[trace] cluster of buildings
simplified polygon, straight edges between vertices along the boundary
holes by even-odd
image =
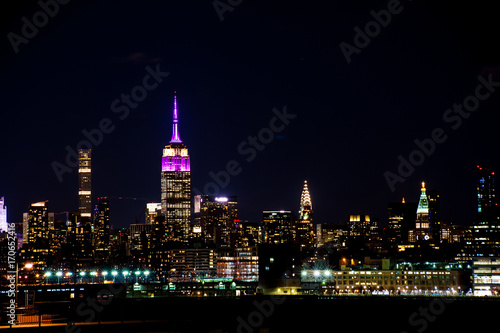
[[[382,227],[378,219],[363,213],[353,214],[342,224],[323,223],[313,224],[312,203],[307,181],[304,182],[298,215],[291,211],[263,211],[262,220],[254,223],[241,220],[238,215],[238,198],[234,196],[191,195],[190,153],[179,135],[177,102],[174,96],[172,139],[163,150],[161,165],[161,196],[159,202],[146,204],[145,223],[131,224],[129,228],[113,229],[110,225],[110,197],[100,197],[93,203],[91,175],[91,150],[80,149],[78,164],[79,185],[78,194],[79,206],[76,212],[50,213],[48,201],[32,203],[24,215],[22,223],[16,223],[19,281],[24,284],[85,283],[112,281],[161,283],[168,290],[179,288],[190,294],[210,289],[219,291],[226,283],[228,290],[238,291],[255,289],[275,293],[301,293],[324,294],[353,293],[409,293],[413,294],[440,293],[463,294],[472,289],[475,294],[495,295],[500,285],[500,215],[495,196],[494,171],[477,166],[477,188],[478,206],[477,217],[470,226],[449,224],[441,220],[439,191],[427,189],[423,182],[417,203],[403,200],[388,204],[388,224]],[[0,245],[2,258],[7,255],[7,217],[4,197],[0,201]],[[0,264],[0,274],[5,275],[7,270],[5,257]]]

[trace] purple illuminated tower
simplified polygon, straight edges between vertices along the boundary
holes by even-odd
[[[163,149],[161,179],[161,198],[162,212],[165,217],[165,241],[176,241],[187,242],[189,238],[190,223],[191,217],[191,188],[190,159],[187,148],[180,138],[178,128],[178,113],[177,108],[176,95],[174,95],[173,125],[172,136],[169,144]]]

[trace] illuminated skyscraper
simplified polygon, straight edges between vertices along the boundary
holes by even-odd
[[[426,192],[425,184],[426,183],[422,182],[421,194],[420,196],[419,203],[417,208],[417,212],[416,229],[429,229],[429,205],[428,198]]]
[[[294,224],[295,218],[291,211],[264,211],[263,214],[264,238],[264,242],[270,244],[277,244],[292,243],[293,239],[292,225]]]
[[[404,197],[401,202],[390,202],[388,205],[388,242],[394,245],[404,243],[408,241],[408,234],[409,230],[413,227],[416,220],[417,202],[406,202]]]
[[[477,190],[478,214],[473,223],[465,230],[464,237],[465,244],[460,254],[459,254],[461,261],[471,261],[476,256],[500,256],[500,216],[495,196],[495,187],[494,178],[495,174],[491,169],[483,168],[477,165]]]
[[[5,204],[5,200],[4,197],[0,197],[0,232],[6,232],[8,231],[7,218],[7,208]]]
[[[430,228],[433,240],[438,244],[441,237],[441,225],[440,202],[440,193],[436,190],[428,190],[429,212],[429,218]]]
[[[305,180],[300,203],[299,218],[295,225],[293,232],[295,242],[300,245],[301,250],[307,248],[312,247],[315,241],[315,237],[314,233],[312,211],[312,203],[310,195],[308,188],[307,180]]]
[[[429,200],[427,195],[425,186],[425,182],[422,182],[421,192],[419,201],[417,209],[417,215],[415,225],[415,229],[409,231],[409,241],[414,242],[420,240],[428,240],[432,238],[432,234],[430,232],[429,209]],[[439,242],[439,238],[437,241]]]
[[[237,196],[219,197],[205,195],[195,196],[195,214],[198,213],[197,209],[199,209],[200,219],[200,224],[202,236],[202,240],[209,245],[226,246],[224,247],[235,246],[236,242],[236,222],[238,217],[237,202]]]
[[[169,144],[163,149],[161,176],[161,196],[162,212],[165,217],[165,232],[167,241],[176,241],[187,242],[189,237],[191,214],[191,187],[190,158],[188,154],[188,150],[180,138],[178,128],[178,116],[176,98],[174,94],[173,127],[172,137]]]
[[[477,169],[477,191],[478,213],[484,213],[488,214],[491,213],[492,207],[496,207],[495,187],[494,176],[495,174],[492,169],[480,167],[478,164]]]
[[[95,208],[95,221],[93,231],[93,240],[94,258],[98,260],[107,260],[110,254],[110,230],[109,207],[109,200],[105,197],[99,197],[98,202]]]
[[[91,218],[92,209],[91,194],[91,149],[80,149],[79,152],[78,166],[79,180],[79,211],[83,222],[89,222]]]
[[[23,214],[23,247],[21,250],[21,260],[32,263],[35,271],[41,270],[46,268],[47,261],[50,255],[54,255],[50,251],[49,233],[52,231],[50,225],[54,226],[54,213],[48,213],[48,201],[41,201],[43,202],[32,203],[29,209],[29,212]]]
[[[154,221],[159,212],[160,214],[161,212],[162,207],[161,203],[147,203],[146,208],[146,212],[145,223],[148,224],[154,224]]]

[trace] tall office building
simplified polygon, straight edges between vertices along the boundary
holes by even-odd
[[[91,194],[91,149],[80,149],[79,152],[78,166],[79,180],[79,210],[81,218],[83,223],[90,222],[91,218],[92,209]]]
[[[488,168],[480,167],[478,164],[477,169],[477,187],[478,213],[489,214],[493,208],[491,207],[496,207],[497,203],[495,195],[495,190],[494,171]]]
[[[308,187],[307,180],[305,180],[301,196],[299,214],[299,219],[294,225],[293,231],[294,241],[299,244],[301,250],[313,247],[315,241],[315,237],[313,225],[312,208],[312,203]]]
[[[416,220],[417,202],[406,202],[404,197],[401,202],[390,202],[388,205],[388,230],[387,234],[389,243],[394,245],[399,244],[406,243],[408,240],[408,234],[409,230],[413,227]]]
[[[6,232],[8,231],[7,218],[7,208],[5,204],[5,200],[4,197],[0,197],[0,232]]]
[[[93,231],[93,238],[94,258],[100,260],[106,261],[109,257],[110,253],[110,227],[109,204],[109,200],[105,197],[99,197],[94,213],[95,219]]]
[[[429,201],[425,185],[425,182],[422,182],[421,192],[417,209],[417,214],[415,224],[415,228],[409,230],[409,242],[416,242],[422,240],[428,240],[432,238],[430,227],[429,212]],[[439,239],[436,240],[439,242]]]
[[[471,226],[466,229],[464,236],[464,240],[465,244],[459,256],[461,261],[466,261],[470,262],[475,256],[500,256],[500,217],[495,196],[495,184],[494,179],[495,173],[490,169],[484,168],[477,166],[477,184],[478,214]]]
[[[440,193],[436,190],[428,190],[429,215],[429,219],[431,236],[435,243],[439,243],[441,238],[441,221],[440,198]]]
[[[137,263],[139,266],[151,268],[151,252],[153,248],[153,231],[154,223],[148,223],[144,224],[130,224],[130,234],[129,243],[130,253],[132,257],[133,262]]]
[[[352,238],[361,237],[367,239],[370,237],[372,222],[369,215],[361,214],[353,214],[349,216],[349,220],[347,223],[348,232],[348,236]]]
[[[237,196],[219,197],[205,195],[195,196],[195,214],[198,214],[197,210],[199,206],[201,234],[202,239],[206,244],[227,247],[236,245],[237,232],[236,223],[238,217],[237,200]]]
[[[54,225],[54,213],[49,213],[48,210],[48,201],[33,203],[30,205],[29,212],[23,214],[23,247],[21,250],[21,259],[25,262],[33,263],[34,271],[45,269],[49,258],[50,253],[50,240],[49,235],[52,230],[48,225]]]
[[[417,209],[416,229],[429,229],[430,225],[429,222],[429,203],[427,195],[425,186],[425,182],[422,182],[421,195],[420,193],[419,203]]]
[[[146,212],[145,223],[148,224],[154,224],[155,217],[160,213],[161,215],[161,211],[162,207],[161,203],[147,203],[146,208]]]
[[[291,211],[286,211],[283,210],[279,211],[264,211],[263,214],[264,236],[264,243],[273,244],[280,244],[291,243],[293,240],[292,226],[295,220],[295,218]]]
[[[180,138],[178,128],[178,115],[176,97],[174,94],[173,127],[172,137],[169,144],[163,149],[161,176],[161,197],[162,211],[165,218],[165,232],[167,241],[176,241],[187,242],[189,238],[191,214],[191,187],[190,158],[188,154],[188,150]]]

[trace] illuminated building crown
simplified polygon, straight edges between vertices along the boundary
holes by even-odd
[[[417,214],[428,214],[429,212],[429,207],[428,198],[426,194],[425,182],[422,182],[422,184],[421,193],[417,210]]]

